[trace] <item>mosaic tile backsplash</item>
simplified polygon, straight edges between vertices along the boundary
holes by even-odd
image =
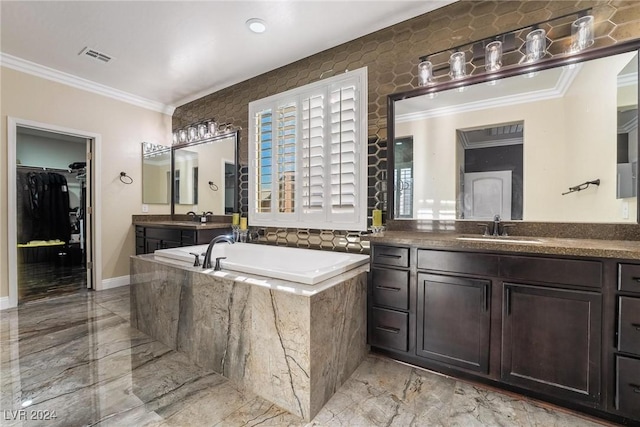
[[[373,209],[384,209],[386,205],[387,134],[386,130],[387,94],[417,88],[417,66],[420,57],[543,21],[554,20],[543,25],[552,41],[549,47],[550,54],[561,52],[570,34],[571,18],[555,19],[590,7],[595,19],[596,48],[640,37],[640,1],[471,1],[463,0],[450,5],[335,47],[211,94],[177,108],[173,117],[174,130],[213,116],[218,122],[229,122],[242,128],[239,158],[242,165],[248,164],[248,106],[249,102],[307,84],[347,69],[351,70],[367,66],[369,83],[368,128],[368,218]],[[258,240],[263,243],[363,253],[368,253],[368,242],[360,242],[359,233],[325,230],[260,228]],[[240,204],[242,212],[246,214],[248,202],[248,170],[244,165],[240,173]],[[448,59],[448,53],[430,58],[436,68]],[[514,64],[519,56],[506,54],[503,60],[505,65]],[[469,67],[470,75],[482,72],[482,68]],[[525,34],[521,32],[516,37],[521,40]]]

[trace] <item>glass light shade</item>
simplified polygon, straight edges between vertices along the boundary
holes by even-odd
[[[453,53],[450,57],[449,63],[450,65],[450,72],[449,74],[452,79],[460,79],[466,77],[466,62],[465,53],[459,51]]]
[[[593,45],[594,41],[594,18],[591,14],[577,19],[572,23],[571,28],[572,37],[571,52],[579,52]]]
[[[425,86],[433,83],[433,72],[432,63],[429,61],[423,61],[418,64],[418,86]]]
[[[172,144],[178,144],[179,140],[179,132],[177,131],[172,133]]]
[[[189,126],[187,130],[187,138],[189,142],[196,141],[198,138],[197,128],[194,126]]]
[[[208,122],[208,133],[213,136],[214,136],[217,134],[218,130],[218,126],[214,119]]]
[[[198,137],[199,139],[203,139],[206,137],[208,130],[207,125],[204,123],[202,123],[197,125],[197,129]]]
[[[180,143],[184,143],[187,142],[187,131],[183,129],[179,131],[179,141]]]
[[[486,45],[485,50],[485,67],[486,71],[491,72],[497,71],[501,68],[502,64],[502,41],[494,41]]]
[[[525,47],[526,51],[526,56],[525,58],[526,62],[532,62],[537,61],[543,58],[546,54],[546,33],[544,29],[537,29],[530,32],[526,37],[526,43]]]

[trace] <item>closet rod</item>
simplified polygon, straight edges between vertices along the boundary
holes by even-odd
[[[22,165],[16,165],[18,169],[30,169],[38,171],[53,172],[59,172],[70,173],[73,171],[70,169],[57,168],[45,167],[36,166]]]

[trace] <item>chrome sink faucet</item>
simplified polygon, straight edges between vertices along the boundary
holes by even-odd
[[[225,242],[231,244],[236,243],[232,236],[228,235],[221,235],[213,238],[209,244],[207,250],[205,254],[203,263],[202,265],[203,269],[208,269],[212,268],[211,256],[213,248],[216,243]],[[217,264],[219,268],[219,260]]]
[[[476,224],[480,227],[483,227],[483,236],[489,237],[508,237],[507,228],[515,226],[512,224],[503,224],[500,215],[495,215],[493,221],[489,223],[480,223]],[[489,230],[491,226],[491,231]]]
[[[500,215],[495,215],[493,220],[493,224],[492,235],[496,237],[501,235],[500,231],[501,221]]]

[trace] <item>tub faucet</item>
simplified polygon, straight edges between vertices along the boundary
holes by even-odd
[[[231,235],[221,235],[213,238],[209,244],[207,250],[205,254],[203,263],[202,265],[203,269],[208,269],[212,268],[212,264],[211,260],[212,250],[216,243],[225,242],[231,244],[235,243],[235,241]]]

